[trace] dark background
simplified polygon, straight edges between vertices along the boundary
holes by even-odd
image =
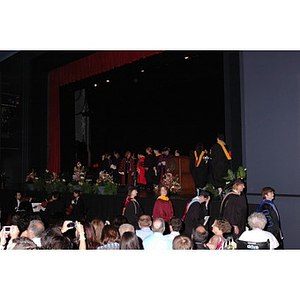
[[[109,71],[61,88],[61,127],[62,163],[71,160],[70,155],[74,150],[81,152],[79,156],[86,163],[85,145],[80,143],[74,144],[74,123],[72,113],[74,109],[75,90],[85,89],[86,99],[89,109],[86,115],[90,118],[91,130],[90,134],[91,142],[92,161],[95,162],[100,157],[101,153],[117,151],[123,156],[126,150],[130,150],[135,153],[140,152],[144,153],[147,145],[160,150],[165,146],[170,147],[173,154],[176,148],[182,151],[182,155],[189,155],[190,150],[194,149],[196,144],[201,140],[208,150],[216,140],[217,132],[225,132],[224,94],[223,51],[165,51],[165,52]]]

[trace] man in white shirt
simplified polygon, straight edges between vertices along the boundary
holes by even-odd
[[[172,250],[172,240],[169,239],[164,236],[163,233],[165,230],[165,221],[161,218],[157,218],[153,220],[152,229],[153,233],[148,236],[143,240],[143,244],[144,250]]]
[[[31,220],[27,229],[27,234],[28,238],[29,238],[35,242],[38,247],[41,247],[41,238],[42,234],[45,229],[44,223],[40,220]]]
[[[151,225],[152,225],[152,221],[150,215],[141,215],[138,222],[139,229],[136,230],[136,235],[142,239],[143,241],[148,235],[152,234]]]
[[[169,222],[170,234],[165,235],[165,237],[169,239],[173,242],[173,240],[176,236],[180,235],[180,231],[182,227],[182,220],[179,218],[174,216],[174,217],[171,218]]]
[[[270,249],[273,250],[279,246],[279,244],[277,240],[273,234],[272,233],[265,230],[264,229],[267,223],[267,220],[264,214],[259,212],[253,212],[248,218],[248,224],[251,229],[252,230],[244,231],[239,238],[239,240],[251,242],[266,242],[268,239],[270,242]]]

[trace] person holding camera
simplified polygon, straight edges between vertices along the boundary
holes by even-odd
[[[73,244],[75,247],[78,246],[78,249],[81,250],[85,250],[87,249],[86,244],[86,239],[85,234],[84,227],[79,221],[65,220],[62,226],[61,231],[63,235],[67,235],[70,234],[70,230],[75,229],[75,237],[73,240]]]

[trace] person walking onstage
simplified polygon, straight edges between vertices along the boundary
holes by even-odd
[[[233,227],[232,238],[237,239],[245,230],[247,221],[248,211],[248,206],[246,198],[243,192],[245,187],[244,182],[240,179],[236,179],[230,192],[226,194],[220,205],[220,210],[221,216],[227,220]]]
[[[207,150],[205,150],[202,143],[198,143],[195,150],[190,153],[190,162],[189,166],[190,172],[192,175],[194,181],[197,194],[198,196],[201,188],[202,190],[206,185],[207,181],[208,167],[208,158],[207,154],[208,154]]]
[[[261,192],[263,199],[261,203],[259,205],[256,211],[258,212],[262,212],[266,216],[267,220],[266,230],[270,232],[275,236],[279,243],[279,247],[276,249],[284,249],[283,240],[284,239],[283,234],[281,227],[281,225],[279,213],[277,208],[275,204],[274,205],[275,190],[271,187],[263,187]]]
[[[159,191],[159,195],[154,203],[152,216],[153,220],[158,218],[162,218],[165,222],[166,223],[165,234],[171,233],[169,231],[169,224],[170,220],[174,215],[173,204],[169,198],[168,195],[169,190],[168,188],[164,186],[160,186]]]
[[[128,223],[132,224],[134,226],[135,230],[140,228],[139,227],[138,222],[141,215],[143,215],[143,210],[140,205],[139,202],[134,198],[137,196],[138,192],[137,187],[130,186],[129,188],[128,186],[128,193],[126,198],[125,201],[122,213],[122,215],[126,217]]]
[[[182,219],[184,223],[184,229],[183,233],[188,236],[191,237],[191,236],[193,229],[200,225],[202,225],[208,229],[207,226],[207,221],[209,216],[208,207],[210,199],[210,196],[208,192],[204,190],[200,190],[199,195],[195,197],[188,203],[187,203],[185,212],[182,218]]]
[[[219,134],[217,137],[217,142],[210,150],[209,158],[211,159],[209,165],[208,182],[212,184],[217,190],[218,188],[220,195],[227,181],[223,178],[227,176],[227,175],[230,164],[231,159],[231,155],[226,147],[225,138],[223,134]]]

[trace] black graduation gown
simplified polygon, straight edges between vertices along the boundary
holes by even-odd
[[[208,182],[212,184],[215,188],[220,188],[218,187],[224,188],[224,187],[227,181],[223,178],[227,176],[230,164],[221,146],[217,143],[211,148],[210,153],[210,157],[211,159],[209,165],[209,169]]]
[[[191,204],[186,214],[184,221],[184,234],[188,236],[191,236],[193,228],[195,228],[200,225],[204,225],[204,217],[208,215],[208,211],[205,206],[205,203],[201,203],[197,201]]]
[[[143,213],[143,210],[140,205],[137,201],[130,201],[126,207],[124,215],[129,223],[133,225],[135,229],[140,229],[138,225],[138,221],[140,217]]]
[[[223,206],[222,212],[222,216],[233,226],[233,225],[238,226],[239,230],[239,234],[236,236],[232,230],[232,235],[234,239],[235,239],[242,234],[245,230],[246,225],[247,221],[248,211],[248,206],[246,198],[244,194],[239,195],[234,193],[233,193],[229,195],[228,195],[224,201]]]
[[[199,165],[200,166],[196,166],[196,159],[193,151],[190,155],[190,162],[189,169],[190,167],[190,172],[192,175],[195,185],[196,188],[204,188],[207,182],[208,169],[208,165],[205,160],[202,159],[202,160]]]

